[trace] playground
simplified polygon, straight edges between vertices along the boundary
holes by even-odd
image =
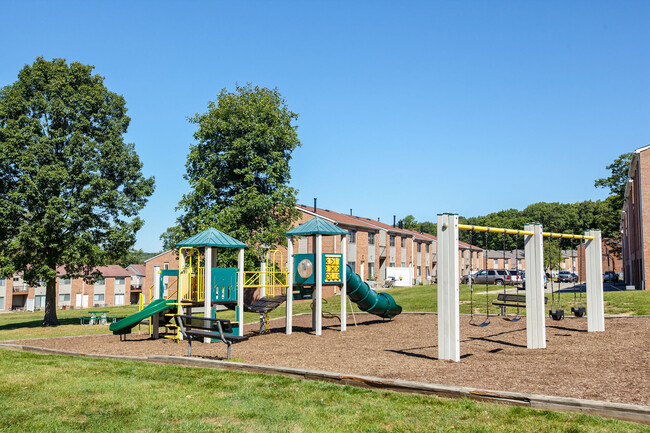
[[[311,317],[307,314],[293,316],[294,332],[290,335],[284,335],[285,320],[281,318],[270,320],[270,333],[258,336],[259,324],[253,323],[245,326],[245,334],[255,336],[233,346],[233,359],[246,363],[320,370],[349,374],[487,389],[646,405],[650,403],[650,378],[646,373],[650,367],[647,349],[650,345],[650,317],[619,317],[606,319],[607,332],[587,333],[587,318],[566,318],[562,323],[546,318],[548,347],[543,350],[526,350],[526,318],[514,323],[494,317],[488,327],[480,328],[469,325],[469,316],[461,314],[461,363],[437,359],[437,315],[426,313],[404,313],[394,320],[385,321],[373,315],[356,313],[357,327],[350,314],[348,330],[341,333],[338,320],[324,318],[322,336],[316,337],[311,329]],[[115,335],[82,336],[16,341],[12,343],[90,354],[141,356],[164,355],[187,356],[187,344],[166,339],[151,340],[148,335],[131,334],[125,342]],[[192,356],[210,359],[225,359],[225,345],[218,343],[212,344],[195,344]]]
[[[210,360],[231,359],[230,367],[251,365],[325,371],[340,377],[371,376],[379,387],[396,380],[471,388],[480,392],[509,392],[647,406],[650,401],[649,377],[650,317],[605,317],[599,230],[589,230],[583,235],[547,233],[536,223],[519,230],[459,225],[456,214],[440,214],[438,228],[438,286],[419,291],[420,296],[436,301],[436,309],[410,313],[403,309],[398,292],[407,299],[409,291],[376,292],[347,264],[347,232],[317,217],[288,232],[286,263],[279,251],[271,251],[259,271],[243,269],[244,244],[212,228],[179,243],[179,271],[155,269],[153,297],[136,312],[108,326],[113,335],[94,335],[15,341],[11,343],[85,355],[137,357],[143,359],[159,355],[172,362],[183,363],[186,356]],[[485,314],[475,305],[470,284],[470,315],[460,313],[458,229],[526,236],[527,276],[524,294],[493,293],[485,283],[485,306],[500,306],[502,315]],[[578,302],[567,316],[559,302],[546,305],[543,282],[543,238],[566,238],[584,240],[586,255],[585,298],[573,299]],[[215,268],[213,248],[238,248],[238,267]],[[293,236],[311,237],[311,251],[293,254]],[[340,237],[340,251],[323,251],[323,235]],[[337,286],[339,298],[323,298],[323,286]],[[309,313],[293,314],[294,305],[312,305]],[[174,291],[164,278],[176,278]],[[270,314],[284,304],[284,314]],[[259,314],[259,322],[250,320],[250,313]]]

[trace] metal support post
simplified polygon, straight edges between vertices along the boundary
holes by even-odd
[[[347,236],[342,234],[341,239],[342,263],[341,262],[342,272],[342,283],[340,296],[341,308],[341,329],[340,327],[341,332],[346,331],[347,327],[347,307],[346,307],[347,289]]]
[[[204,317],[212,318],[212,312],[211,303],[213,295],[213,290],[211,277],[213,248],[208,246],[209,247],[205,247],[204,260]],[[207,337],[204,338],[204,343],[210,343],[212,339]],[[205,320],[204,326],[209,328],[210,322]]]
[[[525,280],[527,344],[527,349],[542,349],[546,347],[545,324],[545,319],[546,315],[544,297],[544,269],[542,224],[531,224],[525,225],[524,230],[533,232],[533,235],[525,235],[525,254],[526,261]]]
[[[244,320],[244,305],[243,301],[244,295],[244,248],[240,248],[238,254],[238,269],[237,292],[237,306],[236,319],[239,323],[238,332],[238,336],[243,336]]]
[[[439,214],[437,221],[437,233],[438,241],[437,245],[438,267],[438,358],[442,360],[460,361],[460,343],[459,296],[458,237],[458,214]]]
[[[316,289],[314,294],[313,301],[315,304],[313,312],[315,316],[315,331],[316,335],[322,335],[322,298],[323,300],[322,285],[323,277],[322,272],[323,268],[322,257],[322,234],[316,234],[315,270],[315,283]]]
[[[294,268],[293,245],[293,237],[289,235],[287,244],[288,258],[288,262],[287,264],[288,268],[287,285],[286,294],[287,298],[286,303],[285,334],[290,335],[292,332],[292,318],[293,296]]]
[[[586,274],[586,290],[587,308],[588,332],[601,332],[605,330],[604,315],[603,281],[602,262],[602,253],[601,230],[591,229],[584,233],[588,236],[593,236],[593,240],[586,240],[585,254]]]

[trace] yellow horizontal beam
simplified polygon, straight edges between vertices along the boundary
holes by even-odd
[[[513,234],[531,235],[535,234],[531,231],[500,228],[480,226],[469,225],[459,224],[458,227],[461,230],[473,231],[486,232],[498,233]]]
[[[486,232],[512,234],[516,234],[527,235],[531,236],[535,233],[531,231],[500,228],[491,227],[460,224],[458,226],[459,230]],[[557,238],[574,239],[581,239],[592,240],[595,238],[592,236],[580,235],[556,233],[550,232],[544,232],[541,234],[545,237]]]

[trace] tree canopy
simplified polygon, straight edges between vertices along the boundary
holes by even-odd
[[[144,178],[141,172],[142,166],[133,144],[126,144],[123,139],[130,121],[123,97],[108,90],[103,83],[104,77],[92,74],[94,67],[75,62],[68,65],[64,59],[45,60],[40,57],[31,65],[27,65],[19,72],[17,82],[0,89],[0,267],[4,278],[21,271],[25,282],[33,286],[46,281],[46,305],[44,325],[57,325],[55,287],[58,266],[64,265],[67,277],[84,278],[90,282],[94,278],[93,269],[110,258],[123,256],[135,242],[135,235],[144,223],[137,216],[154,190],[154,178]]]
[[[178,206],[183,213],[178,219],[177,227],[168,229],[161,237],[169,246],[185,236],[189,236],[210,227],[214,227],[247,244],[247,258],[257,264],[261,255],[272,246],[286,243],[285,233],[299,214],[295,208],[296,190],[289,186],[290,176],[289,163],[292,153],[300,144],[294,122],[299,116],[287,107],[286,102],[277,89],[269,89],[248,84],[244,86],[237,86],[232,93],[223,88],[215,102],[210,102],[206,113],[196,115],[189,120],[199,127],[194,136],[198,143],[191,145],[186,164],[186,177],[192,190],[182,198]]]
[[[601,188],[609,188],[612,200],[612,206],[621,211],[623,206],[625,190],[628,179],[628,172],[632,157],[632,153],[626,153],[621,155],[611,164],[605,167],[612,173],[609,177],[595,180],[595,186]]]

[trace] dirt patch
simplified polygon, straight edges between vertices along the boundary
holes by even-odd
[[[568,318],[558,322],[547,319],[547,348],[542,350],[526,350],[526,319],[511,323],[495,316],[488,327],[480,328],[469,325],[469,317],[461,316],[461,363],[437,360],[437,316],[433,314],[402,314],[390,322],[365,314],[356,316],[358,324],[355,328],[351,315],[347,332],[340,333],[338,321],[334,319],[323,319],[323,335],[317,337],[311,330],[311,315],[294,316],[294,334],[284,335],[284,319],[272,320],[270,334],[257,335],[258,325],[246,325],[245,332],[252,337],[244,342],[233,345],[232,356],[247,363],[324,370],[333,372],[498,390],[637,404],[650,405],[650,317],[606,318],[606,332],[587,333],[587,319]],[[120,341],[118,336],[108,335],[26,340],[17,343],[87,353],[142,356],[159,355],[187,355],[187,344],[165,339],[151,340],[145,335],[131,334],[126,341]],[[224,359],[227,346],[218,342],[213,344],[193,344],[193,356]]]

